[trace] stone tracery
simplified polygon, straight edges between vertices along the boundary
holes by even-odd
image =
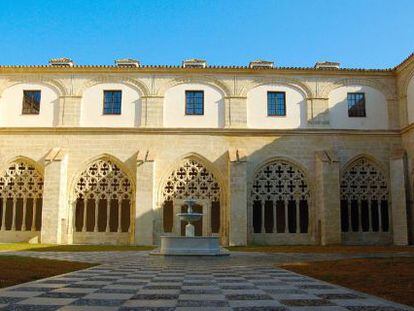
[[[202,200],[208,202],[204,207],[206,211],[198,210],[205,214],[206,226],[203,230],[208,234],[213,233],[218,233],[220,229],[220,213],[221,201],[220,203],[221,191],[220,186],[215,176],[200,162],[191,158],[187,158],[182,161],[179,167],[170,174],[162,189],[163,209],[163,214],[164,232],[171,232],[178,229],[176,224],[174,225],[175,220],[175,215],[179,210],[180,207],[175,205],[174,201],[189,199]]]
[[[310,197],[310,190],[304,173],[296,166],[284,160],[275,160],[263,166],[256,174],[254,178],[250,193],[250,197],[253,213],[253,229],[254,233],[306,233],[308,230],[309,214],[308,209]]]
[[[202,164],[192,159],[186,159],[181,165],[180,167],[172,172],[164,186],[162,194],[165,201],[170,201],[174,199],[208,199],[212,201],[220,201],[220,187],[213,174],[206,169]]]
[[[389,195],[388,184],[385,176],[381,170],[373,163],[365,158],[360,158],[347,167],[341,179],[341,223],[343,232],[354,231],[389,231],[388,209]]]
[[[119,232],[124,232],[129,230],[132,193],[132,186],[128,176],[112,161],[108,159],[99,159],[90,165],[80,176],[75,186],[75,195],[77,203],[76,210],[76,218],[75,222],[77,231],[110,232],[116,231]]]
[[[0,195],[2,211],[1,214],[1,230],[24,231],[30,228],[31,232],[40,230],[41,224],[42,201],[43,189],[43,176],[35,167],[23,160],[18,160],[11,163],[7,169],[0,178]]]

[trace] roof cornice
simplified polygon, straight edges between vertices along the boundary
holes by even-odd
[[[315,75],[328,75],[332,76],[343,75],[395,75],[394,69],[355,69],[351,68],[329,69],[319,69],[311,67],[286,67],[264,68],[250,68],[246,66],[209,66],[205,68],[185,68],[181,66],[155,66],[127,67],[120,67],[107,65],[86,65],[82,66],[78,65],[72,67],[56,66],[46,66],[0,66],[0,74],[182,74],[223,74],[258,75],[286,74]]]

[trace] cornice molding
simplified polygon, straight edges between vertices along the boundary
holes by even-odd
[[[0,135],[60,135],[74,135],[94,135],[99,134],[103,135],[124,134],[136,134],[157,135],[161,134],[170,135],[202,135],[225,136],[271,136],[278,137],[284,135],[300,136],[307,135],[351,135],[374,136],[400,136],[401,130],[364,130],[342,129],[243,129],[227,128],[223,129],[209,128],[124,128],[110,128],[106,127],[102,128],[62,127],[53,128],[47,127],[41,127],[37,128],[31,127],[4,127],[0,129]]]
[[[194,68],[170,67],[166,66],[132,67],[128,68],[122,67],[100,66],[77,66],[73,67],[25,66],[0,66],[0,75],[21,74],[102,74],[137,74],[141,73],[150,74],[173,74],[177,75],[190,74],[226,74],[233,75],[235,74],[256,76],[282,74],[324,76],[341,76],[345,75],[368,76],[393,76],[397,73],[393,70],[387,69],[347,69],[325,70],[310,68],[282,67],[263,69],[253,69],[245,67],[226,67],[222,68],[218,67]]]

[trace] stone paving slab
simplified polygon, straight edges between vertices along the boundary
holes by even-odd
[[[401,305],[294,273],[283,269],[272,267],[277,257],[260,254],[251,254],[244,256],[240,253],[226,258],[182,257],[153,257],[144,252],[117,252],[105,253],[105,260],[100,254],[70,253],[45,253],[31,252],[34,257],[84,261],[104,260],[102,265],[83,270],[19,285],[0,290],[0,310],[159,310],[226,310],[333,311],[337,310],[370,311],[391,311],[414,310],[410,307]]]

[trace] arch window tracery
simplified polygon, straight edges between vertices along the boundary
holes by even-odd
[[[254,177],[250,192],[250,197],[252,208],[252,225],[254,233],[307,233],[309,224],[309,212],[310,190],[304,173],[295,165],[283,160],[275,160],[261,167]]]
[[[343,232],[377,232],[381,231],[385,232],[389,231],[389,191],[386,177],[382,171],[373,163],[365,158],[360,158],[347,167],[341,179],[340,193],[341,197],[341,228]]]
[[[75,186],[76,207],[75,218],[75,227],[77,232],[128,232],[130,227],[130,217],[132,194],[132,186],[128,176],[110,159],[99,159],[90,165],[80,176]]]
[[[39,231],[41,227],[42,199],[43,191],[43,178],[41,173],[33,166],[23,160],[19,160],[10,164],[6,171],[0,177],[0,182],[1,226],[1,230],[24,231],[30,230],[33,231]]]
[[[163,206],[163,212],[164,232],[172,232],[174,220],[174,200],[183,200],[187,199],[204,200],[208,201],[210,211],[207,216],[210,221],[211,233],[218,233],[220,225],[220,198],[221,190],[218,182],[213,174],[201,163],[194,159],[186,159],[181,162],[180,166],[171,173],[166,181],[162,190]]]

